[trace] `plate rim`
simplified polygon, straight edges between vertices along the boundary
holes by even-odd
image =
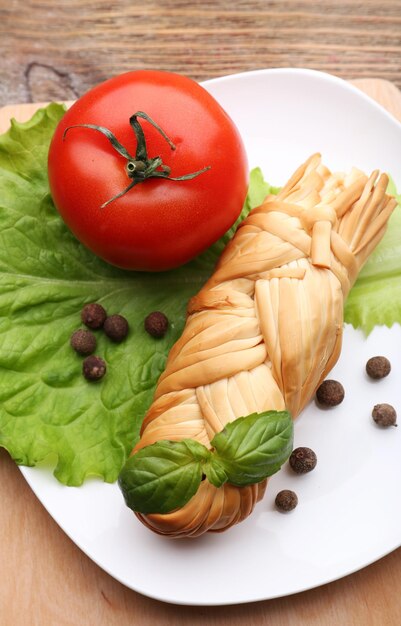
[[[338,76],[324,71],[308,68],[282,67],[284,68],[264,68],[234,73],[211,78],[200,82],[201,86],[207,86],[222,82],[230,82],[240,76],[247,77],[270,75],[277,75],[282,74],[292,76],[308,76],[322,79],[330,83],[335,84],[356,95],[372,105],[399,127],[401,127],[401,120],[398,119],[382,105],[370,96],[349,81]]]

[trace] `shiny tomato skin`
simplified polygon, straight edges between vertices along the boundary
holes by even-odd
[[[183,264],[202,252],[227,231],[239,215],[246,195],[248,179],[247,158],[241,137],[233,122],[212,96],[197,83],[186,77],[168,72],[142,70],[127,73],[108,80],[87,92],[66,113],[57,127],[49,149],[48,170],[50,189],[55,204],[64,221],[79,240],[94,253],[111,264],[128,269],[152,271],[167,270]],[[102,204],[127,187],[130,181],[125,169],[126,159],[115,151],[107,139],[97,131],[84,128],[71,128],[63,139],[64,132],[68,127],[81,124],[95,124],[110,129],[131,155],[135,155],[136,139],[129,122],[130,115],[143,110],[161,127],[176,145],[173,151],[163,137],[146,121],[140,120],[145,135],[149,157],[161,156],[163,163],[171,167],[171,176],[182,176],[211,165],[209,170],[191,180],[179,181],[148,179],[102,209]]]

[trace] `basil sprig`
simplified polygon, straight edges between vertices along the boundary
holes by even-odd
[[[153,513],[166,513],[183,506],[195,495],[204,476],[216,487],[221,487],[226,481],[239,487],[257,483],[277,472],[291,454],[293,439],[293,426],[290,414],[286,411],[269,411],[241,417],[230,423],[211,440],[212,450],[192,439],[186,439],[179,441],[169,441],[163,440],[143,448],[129,458],[120,474],[118,481],[128,507],[134,511],[146,514]]]

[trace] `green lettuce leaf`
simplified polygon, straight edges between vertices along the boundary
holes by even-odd
[[[345,304],[344,320],[356,328],[360,328],[368,335],[376,325],[385,325],[390,327],[396,322],[401,323],[401,195],[397,194],[395,184],[391,180],[387,191],[396,197],[398,204],[389,221],[387,230],[382,240],[367,261],[349,295]]]
[[[108,482],[114,482],[137,438],[144,413],[150,404],[157,379],[164,368],[167,353],[182,331],[187,303],[210,275],[218,257],[235,230],[235,226],[218,242],[190,264],[171,272],[155,274],[128,272],[108,265],[80,245],[61,220],[50,197],[47,178],[47,151],[53,132],[64,111],[60,105],[52,104],[24,124],[13,122],[10,131],[0,137],[0,445],[6,448],[18,463],[31,466],[43,461],[56,464],[54,474],[63,484],[80,485],[88,475],[98,475]],[[69,346],[70,335],[80,325],[80,311],[84,303],[100,302],[110,314],[121,313],[130,322],[130,334],[122,344],[112,344],[101,332],[97,333],[97,354],[105,358],[108,368],[106,377],[98,383],[89,383],[81,376],[82,360]],[[172,323],[164,339],[156,340],[144,332],[143,319],[153,310],[162,310]],[[247,199],[240,219],[271,190],[259,170],[251,174],[251,197]]]

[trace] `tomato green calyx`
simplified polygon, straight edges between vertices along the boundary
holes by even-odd
[[[63,142],[68,131],[73,128],[86,128],[95,130],[101,133],[107,138],[114,149],[127,160],[125,168],[127,175],[131,180],[130,184],[123,190],[101,205],[100,208],[104,208],[109,204],[126,194],[133,187],[149,178],[159,178],[174,181],[181,181],[190,180],[205,172],[211,168],[211,166],[207,166],[195,172],[177,177],[170,176],[171,169],[168,165],[164,164],[160,156],[149,158],[148,156],[145,136],[141,125],[138,118],[141,118],[149,123],[159,132],[169,145],[172,151],[177,149],[175,145],[159,125],[144,112],[138,111],[130,117],[129,122],[135,134],[137,142],[136,152],[135,156],[132,156],[109,129],[95,124],[82,124],[70,126],[65,129],[63,135]]]

